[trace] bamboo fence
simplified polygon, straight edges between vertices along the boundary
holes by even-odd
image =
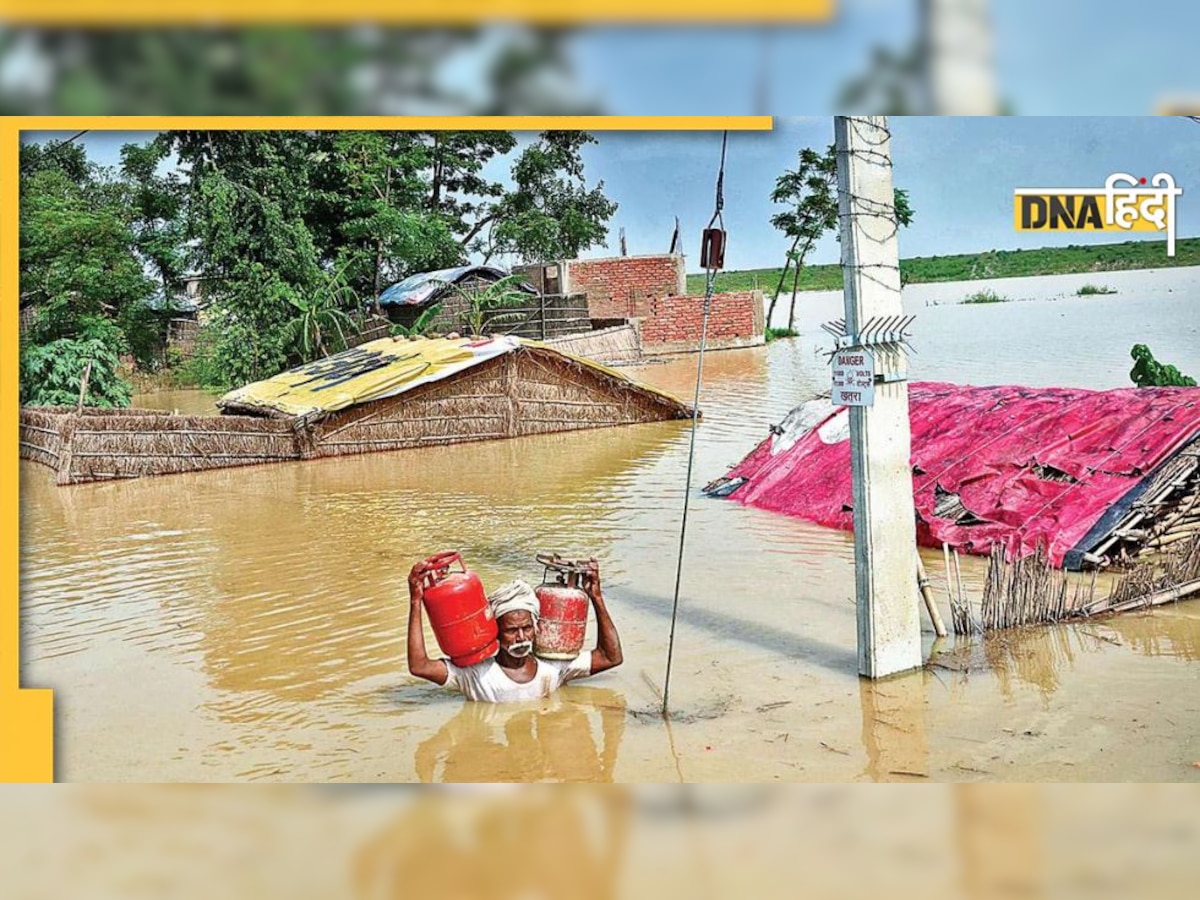
[[[22,408],[20,415],[20,457],[54,468],[58,485],[93,481],[120,479],[294,459],[299,457],[291,424],[285,421],[242,416],[180,416],[152,410],[135,409],[59,408]]]
[[[1001,544],[992,547],[979,606],[979,616],[975,616],[957,573],[957,553],[944,546],[954,634],[969,634],[1083,619],[1100,615],[1120,613],[1174,602],[1200,594],[1200,533],[1175,543],[1170,551],[1143,558],[1118,577],[1108,595],[1097,597],[1097,569],[1078,574],[1051,567],[1043,549],[1011,562]]]

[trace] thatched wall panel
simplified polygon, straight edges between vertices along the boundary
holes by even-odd
[[[390,450],[509,436],[509,391],[507,383],[507,357],[499,357],[475,367],[459,375],[418,387],[400,396],[358,406],[329,416],[313,427],[314,455],[325,456]]]
[[[80,412],[71,407],[22,409],[22,455],[57,469],[59,484],[173,473],[286,460],[299,458],[292,422],[241,416],[178,416],[150,410],[86,408]],[[39,439],[46,443],[40,453],[34,446]]]
[[[549,342],[552,346],[577,356],[587,357],[599,362],[611,365],[629,364],[639,362],[642,358],[641,340],[635,323],[630,323],[558,338]]]
[[[57,469],[62,448],[62,431],[61,424],[56,416],[38,411],[22,409],[19,418],[19,457]]]

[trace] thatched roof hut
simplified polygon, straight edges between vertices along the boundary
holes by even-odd
[[[535,342],[507,336],[484,339],[381,339],[230,392],[217,403],[222,412],[292,419],[310,442],[300,450],[304,456],[325,456],[490,439],[690,417],[691,409],[676,398],[640,384],[614,370]]]
[[[380,339],[232,391],[217,402],[222,416],[176,416],[142,410],[23,409],[21,415],[21,456],[56,468],[60,484],[267,462],[391,450],[691,417],[692,409],[674,397],[638,383],[616,371],[539,343],[506,336],[488,339]]]

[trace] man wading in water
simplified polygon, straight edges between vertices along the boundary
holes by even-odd
[[[540,604],[531,585],[519,580],[503,585],[488,596],[498,627],[499,652],[493,658],[471,666],[459,667],[445,659],[431,660],[427,654],[423,626],[424,589],[421,564],[414,566],[408,578],[410,605],[407,646],[408,671],[413,675],[460,691],[470,700],[497,703],[537,699],[547,696],[569,680],[597,674],[620,665],[623,660],[618,633],[609,615],[603,598],[598,567],[594,564],[583,576],[581,586],[591,601],[597,621],[597,648],[581,652],[575,659],[563,661],[543,660],[532,655]]]

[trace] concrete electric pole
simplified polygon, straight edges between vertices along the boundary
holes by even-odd
[[[896,321],[903,316],[889,136],[886,116],[835,116],[842,263],[844,276],[845,331],[848,337],[847,361],[867,359],[874,368],[871,389],[861,391],[862,400],[873,394],[871,405],[850,405],[859,674],[876,679],[922,665],[911,467],[911,439],[905,357],[896,344],[872,343],[862,332],[873,333],[875,322]],[[867,352],[853,354],[856,346]]]
[[[987,0],[922,0],[919,10],[921,42],[919,53],[922,65],[926,111],[935,115],[995,115],[999,112],[993,56],[992,35]]]

